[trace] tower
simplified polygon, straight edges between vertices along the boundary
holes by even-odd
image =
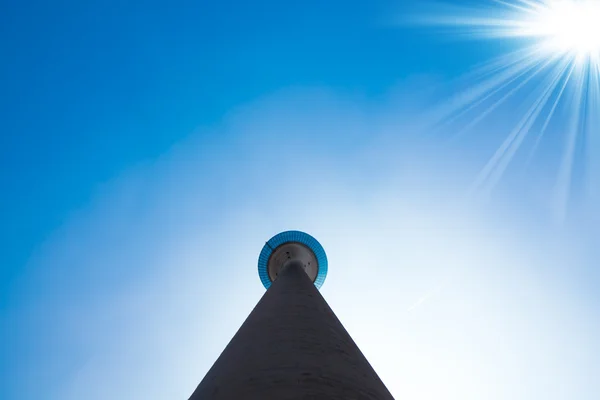
[[[328,268],[326,254],[319,242],[305,232],[287,231],[279,234],[267,241],[259,256],[258,270],[261,281],[267,290],[250,314],[191,396],[189,400],[228,400],[239,399],[258,400],[279,399],[283,400],[322,399],[393,400],[392,396],[326,302],[318,290],[324,282]]]

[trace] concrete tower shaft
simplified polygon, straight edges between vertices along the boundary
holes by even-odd
[[[226,400],[241,399],[256,400],[275,399],[288,400],[311,399],[328,399],[393,400],[392,396],[326,302],[307,273],[302,263],[290,261],[279,271],[278,275],[192,395],[189,400]]]

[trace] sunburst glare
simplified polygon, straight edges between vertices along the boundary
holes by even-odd
[[[539,6],[532,6],[529,10],[525,8],[523,15],[522,26],[516,30],[516,34],[521,36],[538,38],[545,42],[547,48],[554,52],[575,54],[581,60],[590,59],[596,62],[600,51],[600,2],[594,1],[548,1]]]
[[[600,0],[483,0],[468,6],[432,6],[419,22],[429,26],[443,28],[462,37],[509,40],[516,47],[508,53],[474,68],[467,78],[467,88],[436,109],[434,120],[441,126],[458,123],[457,136],[462,137],[482,122],[496,116],[495,120],[511,123],[505,138],[480,172],[473,185],[473,193],[489,195],[518,153],[525,154],[525,165],[530,165],[532,159],[539,157],[539,149],[543,138],[560,144],[560,161],[556,162],[551,207],[558,219],[564,219],[576,183],[585,199],[598,198],[600,179],[598,161],[600,122]],[[509,103],[512,107],[498,118],[503,107]]]

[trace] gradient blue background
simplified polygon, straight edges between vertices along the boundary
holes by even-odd
[[[544,192],[536,192],[519,174],[502,189],[492,203],[478,208],[464,204],[461,193],[497,145],[485,131],[484,141],[440,145],[435,135],[421,134],[419,114],[473,65],[505,51],[508,44],[452,41],[423,30],[397,27],[394,20],[412,10],[411,2],[277,1],[125,1],[3,1],[0,6],[0,312],[0,399],[89,399],[186,398],[263,292],[254,267],[263,242],[280,230],[305,229],[322,243],[329,256],[331,271],[323,290],[331,304],[397,398],[441,398],[429,386],[440,386],[449,398],[597,398],[599,320],[596,263],[597,228],[584,216],[599,209],[591,206],[558,228],[547,220]],[[356,300],[363,285],[365,264],[387,280],[364,294],[373,302]],[[451,359],[474,374],[449,378],[444,362]],[[505,348],[488,338],[500,329],[499,341],[520,355],[488,354],[481,349]],[[432,299],[436,309],[415,323],[411,312]],[[562,378],[564,393],[544,383]],[[475,374],[492,360],[495,365],[485,377]],[[547,367],[554,348],[556,368]],[[471,254],[491,246],[479,259]],[[537,182],[552,180],[550,176],[536,175]],[[443,343],[449,343],[453,354],[445,354]]]
[[[159,155],[199,126],[215,124],[232,108],[273,91],[290,86],[317,85],[373,96],[382,93],[404,77],[422,73],[456,74],[483,56],[469,48],[439,42],[433,36],[416,35],[380,25],[386,16],[403,6],[388,1],[365,4],[339,1],[309,1],[293,5],[273,1],[252,3],[240,2],[68,2],[7,1],[2,4],[2,123],[2,188],[8,195],[2,196],[2,220],[6,221],[2,239],[10,251],[2,256],[3,276],[10,278],[44,236],[63,222],[70,211],[83,205],[89,200],[94,186],[111,178],[130,165]]]

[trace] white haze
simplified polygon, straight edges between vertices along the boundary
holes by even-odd
[[[15,310],[24,316],[21,328],[44,333],[28,344],[31,367],[22,373],[37,384],[23,387],[23,397],[69,400],[187,399],[264,291],[257,276],[256,261],[263,242],[281,230],[300,229],[314,235],[327,250],[331,268],[322,293],[397,400],[460,399],[513,400],[596,399],[600,389],[600,318],[598,297],[590,288],[599,277],[591,267],[595,240],[578,224],[560,229],[526,216],[539,213],[532,199],[506,188],[502,197],[523,200],[480,206],[465,201],[464,193],[477,169],[478,155],[440,145],[434,137],[424,138],[414,115],[424,98],[416,99],[410,82],[404,90],[377,103],[321,90],[289,90],[231,112],[219,126],[204,127],[157,160],[145,162],[99,188],[91,204],[73,217],[47,241],[32,260]]]

